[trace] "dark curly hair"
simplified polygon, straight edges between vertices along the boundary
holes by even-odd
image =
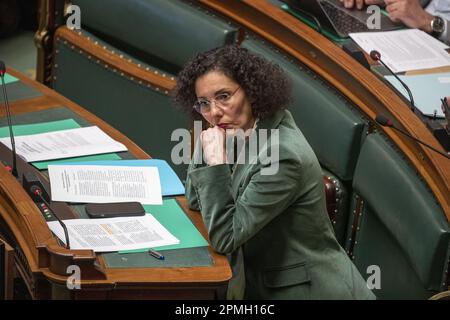
[[[177,80],[177,84],[172,95],[174,103],[178,105],[185,111],[198,118],[193,110],[193,106],[197,99],[195,91],[195,82],[201,76],[211,71],[220,71],[240,85],[244,90],[251,103],[253,114],[256,118],[264,118],[278,110],[287,107],[291,100],[291,80],[280,66],[252,53],[245,48],[240,47],[236,45],[229,45],[221,47],[199,54],[189,61],[178,75]]]

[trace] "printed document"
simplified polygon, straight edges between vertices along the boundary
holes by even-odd
[[[64,220],[64,223],[68,229],[70,248],[75,250],[80,249],[91,249],[96,252],[107,252],[123,250],[132,250],[157,247],[157,246],[178,244],[179,240],[168,231],[149,213],[144,216],[138,217],[94,219],[78,219]],[[59,239],[65,243],[65,238],[63,229],[57,221],[52,221],[48,223],[50,229]]]
[[[80,165],[49,165],[48,167],[51,189],[51,195],[52,201],[63,201],[68,202],[91,203],[138,202],[144,204],[153,204],[162,205],[162,200],[161,187],[159,173],[157,167],[136,167],[114,166]]]
[[[363,50],[369,54],[373,50],[380,52],[383,62],[396,73],[413,70],[427,69],[441,67],[450,65],[450,55],[444,50],[448,47],[421,30],[415,29],[402,30],[382,32],[354,33],[349,35]]]
[[[96,126],[71,129],[38,134],[19,136],[15,137],[16,153],[29,162],[57,159],[115,152],[126,151],[127,149],[124,145],[114,140]],[[1,138],[0,142],[4,144],[11,149],[10,137],[6,138]]]

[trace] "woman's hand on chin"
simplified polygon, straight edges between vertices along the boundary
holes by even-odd
[[[225,138],[225,130],[217,126],[204,130],[201,134],[201,140],[203,151],[203,155],[206,162],[209,166],[217,165],[221,164],[225,164],[227,159],[226,155]]]

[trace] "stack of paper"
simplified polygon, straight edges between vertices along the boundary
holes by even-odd
[[[144,216],[138,217],[95,219],[79,219],[65,220],[64,222],[68,230],[70,246],[71,250],[84,249],[90,249],[96,252],[106,252],[124,250],[133,250],[168,245],[178,244],[179,240],[168,231],[149,213]],[[56,234],[61,241],[65,242],[65,238],[63,229],[57,220],[48,223],[52,232]]]
[[[47,133],[19,136],[15,138],[16,150],[17,154],[29,162],[73,157],[123,151],[128,150],[124,145],[112,139],[97,126],[82,128],[56,131]],[[11,149],[10,137],[6,138],[1,138],[0,142],[4,144]]]
[[[354,33],[349,35],[363,50],[369,54],[373,49],[379,52],[384,63],[396,73],[413,70],[428,69],[446,66],[450,66],[450,55],[444,50],[449,47],[422,31],[417,29],[402,30],[382,32]]]
[[[162,204],[161,186],[158,169],[155,167],[136,167],[114,166],[79,165],[48,165],[51,188],[51,197],[53,201],[77,202],[82,203],[106,203],[129,202],[139,202],[143,204]]]
[[[106,159],[101,161],[86,161],[74,163],[64,163],[67,165],[73,164],[80,165],[112,166],[139,167],[155,167],[158,169],[161,183],[161,188],[162,196],[185,195],[185,189],[183,184],[175,172],[165,160],[159,159],[133,160],[108,160]]]

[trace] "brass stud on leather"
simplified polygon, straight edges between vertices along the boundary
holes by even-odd
[[[98,45],[98,41],[95,41],[94,44],[97,45]]]

